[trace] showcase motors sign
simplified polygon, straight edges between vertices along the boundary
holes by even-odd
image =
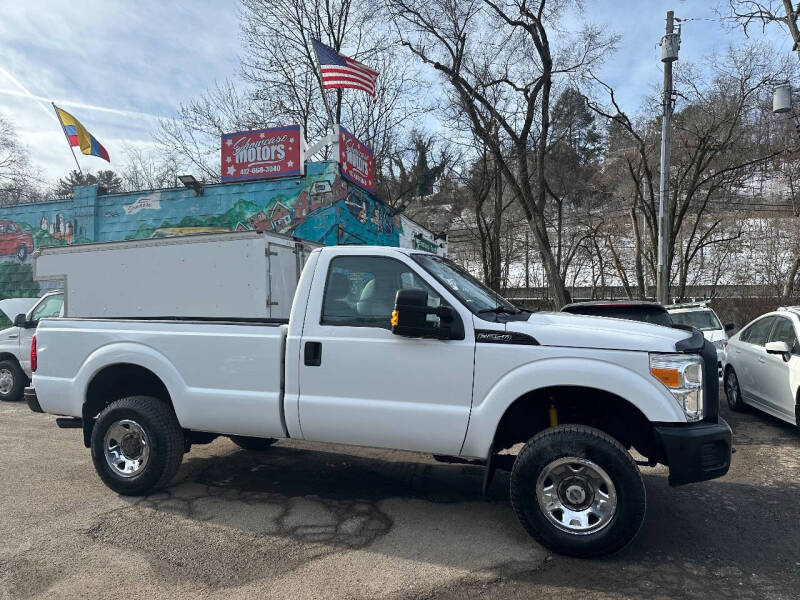
[[[370,192],[374,192],[374,161],[372,152],[354,136],[342,127],[338,125],[339,159],[342,177]]]
[[[299,125],[224,134],[221,138],[221,179],[225,182],[303,175],[302,144],[303,140],[302,129]]]

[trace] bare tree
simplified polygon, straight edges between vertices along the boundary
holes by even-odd
[[[138,146],[124,145],[122,149],[124,158],[123,166],[120,171],[120,175],[123,181],[123,187],[128,191],[170,187],[175,186],[180,169],[179,162],[175,156],[164,155],[156,149],[147,151]]]
[[[796,9],[792,4],[791,0],[729,0],[730,11],[728,16],[738,23],[747,36],[753,26],[760,26],[764,33],[768,25],[774,24],[786,29],[790,35],[793,42],[793,50],[797,51],[800,58],[800,30],[797,23],[800,12],[800,4]]]
[[[783,148],[761,145],[753,138],[754,124],[760,107],[785,68],[763,45],[752,45],[729,52],[723,60],[714,63],[712,81],[704,81],[700,75],[689,70],[679,71],[677,79],[682,101],[675,114],[675,128],[669,204],[670,244],[667,261],[671,273],[676,276],[680,295],[685,292],[690,264],[708,244],[730,242],[729,235],[721,232],[716,209],[737,193],[738,187],[762,165],[784,152]],[[656,114],[650,114],[643,127],[637,127],[619,106],[611,87],[602,85],[609,95],[610,109],[590,101],[592,109],[624,129],[634,142],[637,165],[629,156],[628,169],[643,211],[649,235],[651,257],[656,255],[658,223],[656,152],[653,147],[657,139],[646,131],[655,126]]]
[[[195,172],[200,180],[215,181],[219,179],[219,149],[220,137],[223,133],[257,128],[276,124],[275,120],[268,120],[267,113],[257,110],[258,104],[251,102],[252,91],[247,88],[243,89],[231,80],[214,83],[212,88],[195,99],[180,105],[174,118],[162,120],[153,136],[163,154],[181,158],[180,165],[182,169]]]
[[[550,127],[550,99],[554,76],[566,76],[597,62],[612,41],[600,35],[597,30],[585,30],[581,38],[561,47],[554,47],[548,34],[559,23],[565,3],[555,1],[495,0],[385,0],[393,16],[401,43],[423,62],[433,68],[449,85],[452,103],[468,118],[475,133],[489,149],[502,172],[512,194],[519,203],[539,251],[557,306],[568,303],[568,295],[548,233],[545,214],[548,202],[546,175]],[[494,135],[496,125],[501,135]]]

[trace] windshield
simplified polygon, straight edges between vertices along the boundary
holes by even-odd
[[[703,331],[717,330],[722,329],[722,327],[714,312],[710,310],[701,310],[682,312],[676,312],[670,313],[674,322],[678,324],[691,326]]]
[[[412,258],[451,292],[474,313],[483,312],[503,312],[516,313],[521,312],[515,306],[481,283],[464,270],[453,263],[439,256],[423,254],[413,254]]]

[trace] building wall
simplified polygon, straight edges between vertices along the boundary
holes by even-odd
[[[73,199],[0,208],[0,298],[35,296],[43,291],[38,283],[33,281],[31,255],[35,248],[75,244],[162,237],[200,233],[245,230],[270,230],[329,245],[360,244],[398,246],[404,222],[390,213],[386,206],[367,193],[342,179],[336,162],[308,162],[304,177],[207,185],[201,197],[186,187],[99,196],[97,186],[76,187]]]

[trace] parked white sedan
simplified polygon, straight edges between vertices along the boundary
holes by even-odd
[[[746,404],[796,425],[800,420],[799,396],[800,380],[800,307],[789,307],[763,315],[749,324],[729,340],[727,348],[727,359],[725,367],[724,386],[729,406],[737,411]]]

